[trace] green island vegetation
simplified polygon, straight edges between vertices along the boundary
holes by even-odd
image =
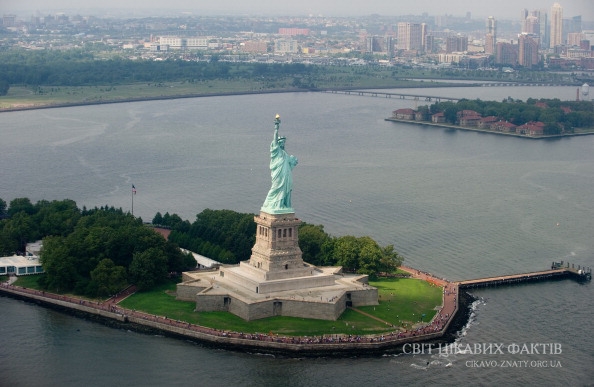
[[[446,123],[459,126],[463,111],[476,113],[483,117],[494,117],[498,120],[513,123],[516,127],[532,122],[540,122],[544,124],[543,135],[554,135],[576,133],[594,133],[594,103],[587,101],[562,101],[558,99],[534,99],[530,98],[525,102],[509,98],[500,102],[494,101],[485,101],[478,99],[471,100],[463,99],[457,102],[448,101],[435,103],[429,106],[425,105],[419,107],[418,112],[422,114],[424,120],[431,121],[431,115],[438,113],[443,113]]]
[[[478,69],[459,69],[415,68],[405,65],[383,66],[369,58],[361,58],[367,61],[365,65],[349,65],[347,60],[336,60],[327,65],[312,65],[301,63],[252,63],[248,61],[224,61],[220,56],[201,53],[190,53],[183,59],[168,59],[159,61],[146,59],[129,59],[113,54],[107,55],[91,46],[63,51],[55,50],[29,51],[19,48],[12,48],[0,51],[0,110],[153,99],[190,97],[226,94],[368,88],[424,87],[473,85],[442,82],[438,80],[466,80],[534,83],[577,84],[573,76],[553,72],[524,70],[512,73]]]
[[[316,335],[336,333],[359,334],[381,333],[393,330],[392,326],[408,328],[418,323],[430,321],[442,300],[442,288],[413,278],[398,269],[403,259],[394,249],[392,245],[381,247],[371,238],[350,236],[334,237],[327,234],[321,225],[302,224],[300,230],[300,247],[305,261],[319,265],[341,265],[345,271],[369,274],[372,286],[378,287],[381,304],[346,311],[338,321],[329,321],[282,317],[274,317],[248,322],[228,312],[194,312],[195,303],[175,300],[175,288],[180,272],[195,268],[196,262],[192,255],[182,253],[179,247],[185,247],[200,254],[232,264],[248,258],[255,239],[255,225],[252,214],[243,214],[228,210],[203,210],[192,224],[175,214],[156,214],[151,224],[147,224],[120,209],[109,207],[79,209],[73,200],[31,202],[28,198],[15,198],[8,204],[0,198],[0,255],[6,255],[24,251],[26,243],[43,239],[41,258],[45,274],[18,277],[16,284],[24,287],[93,299],[103,300],[133,284],[140,290],[120,304],[124,307],[218,329],[246,332],[275,333],[285,335]],[[168,241],[155,232],[154,227],[165,227],[171,230]],[[391,277],[383,277],[383,273],[391,273]]]

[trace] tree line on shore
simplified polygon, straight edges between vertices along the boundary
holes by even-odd
[[[134,284],[141,290],[149,289],[167,280],[169,274],[195,268],[196,262],[191,254],[185,254],[174,244],[143,224],[142,220],[122,211],[108,206],[90,209],[79,209],[73,200],[49,201],[43,200],[34,204],[27,198],[15,198],[7,208],[6,202],[0,199],[0,255],[18,253],[23,255],[27,243],[43,239],[43,245],[40,258],[45,274],[40,277],[40,287],[57,293],[71,292],[92,297],[112,295],[122,290],[129,284]]]
[[[129,284],[134,284],[141,290],[147,290],[167,280],[172,274],[194,269],[197,263],[192,254],[185,254],[178,247],[182,247],[225,264],[236,264],[249,258],[255,241],[256,227],[253,214],[238,213],[230,210],[216,210],[206,209],[197,215],[193,224],[175,214],[156,214],[150,225],[122,210],[107,206],[81,209],[71,200],[52,201],[42,200],[34,204],[27,198],[15,198],[8,204],[0,198],[0,255],[23,254],[27,243],[42,239],[43,245],[40,257],[45,273],[40,278],[40,285],[49,291],[68,292],[90,296],[105,296],[117,293]],[[318,266],[342,266],[345,271],[367,274],[372,278],[383,272],[394,272],[404,259],[390,245],[382,247],[369,236],[358,237],[350,236],[334,237],[325,232],[323,226],[304,223],[299,228],[299,244],[305,261]],[[164,227],[172,230],[167,240],[154,231],[153,227]]]
[[[144,82],[152,83],[167,82],[195,82],[219,79],[266,79],[270,78],[295,77],[295,87],[308,87],[301,82],[304,75],[317,73],[320,68],[299,63],[277,63],[273,64],[257,63],[233,63],[219,61],[215,55],[209,61],[185,60],[166,60],[162,61],[146,60],[131,60],[117,57],[104,60],[97,60],[92,53],[81,50],[27,52],[20,50],[0,51],[0,91],[5,95],[10,85],[24,85],[32,87],[47,86],[95,86],[129,84]]]
[[[348,66],[348,60],[339,61],[330,59],[323,65],[309,65],[302,63],[254,63],[246,56],[245,60],[235,62],[223,60],[224,56],[217,54],[206,55],[200,52],[188,52],[180,58],[168,58],[163,60],[143,59],[129,59],[119,55],[108,55],[87,47],[67,50],[27,50],[20,48],[0,49],[0,96],[7,94],[11,85],[30,87],[38,93],[44,93],[42,87],[107,86],[141,83],[160,84],[170,82],[186,82],[193,83],[217,80],[251,80],[260,82],[266,88],[298,88],[305,89],[330,88],[383,87],[413,83],[417,86],[433,86],[411,81],[416,78],[441,79],[480,79],[492,81],[576,83],[573,78],[553,72],[524,70],[511,74],[500,71],[488,71],[477,69],[454,68],[448,69],[416,69],[406,65],[380,66],[370,57],[366,66]]]
[[[195,222],[184,221],[176,214],[156,214],[152,223],[172,229],[169,239],[182,247],[225,264],[235,264],[250,259],[251,249],[255,243],[256,227],[253,214],[241,213],[229,210],[216,210],[206,209],[196,216]],[[334,237],[325,232],[323,225],[314,225],[303,222],[299,229],[299,246],[302,252],[303,260],[317,266],[342,266],[345,271],[369,275],[372,279],[380,273],[393,272],[402,264],[403,258],[394,249],[393,244],[382,247],[369,236],[357,237],[351,235]]]

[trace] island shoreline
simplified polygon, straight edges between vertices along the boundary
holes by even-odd
[[[247,335],[207,328],[201,331],[191,324],[169,319],[163,316],[146,316],[142,318],[134,317],[139,314],[134,311],[127,311],[115,306],[97,308],[90,302],[82,300],[78,303],[74,303],[63,296],[18,287],[6,284],[0,284],[0,294],[29,302],[80,318],[114,328],[152,335],[160,335],[194,342],[205,347],[252,353],[261,353],[285,357],[373,357],[406,353],[405,344],[422,343],[431,347],[454,342],[457,338],[459,333],[468,322],[472,309],[472,304],[477,299],[468,292],[459,292],[456,313],[450,316],[450,320],[443,330],[434,333],[417,335],[401,338],[388,337],[385,341],[379,339],[382,335],[373,335],[375,339],[361,341],[315,342],[310,338],[297,336],[289,340],[281,340],[275,336],[251,334]],[[339,336],[330,334],[322,337]]]
[[[499,135],[511,137],[535,140],[542,139],[556,139],[569,137],[593,135],[594,131],[585,133],[568,133],[553,135],[541,135],[535,136],[519,134],[511,132],[503,132],[486,129],[482,129],[442,123],[435,123],[427,121],[420,121],[394,118],[391,117],[384,120],[399,123],[404,123],[425,126],[430,127],[434,127],[452,130],[458,130],[475,132],[489,134]]]

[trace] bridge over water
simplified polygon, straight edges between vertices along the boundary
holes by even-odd
[[[389,92],[385,92],[373,90],[319,90],[320,92],[338,94],[373,97],[387,98],[410,99],[418,101],[436,102],[447,101],[458,102],[461,98],[449,97],[430,95],[407,93]],[[479,82],[475,83],[469,83],[464,87],[512,87],[529,86],[533,87],[542,86],[561,86],[561,85],[545,83],[524,83],[502,82]],[[458,88],[461,85],[457,85]]]
[[[337,94],[342,94],[360,96],[376,97],[389,98],[408,99],[424,101],[434,101],[439,102],[443,100],[450,101],[457,101],[461,99],[460,98],[436,96],[405,93],[381,92],[377,91],[351,90],[321,90],[321,92]]]

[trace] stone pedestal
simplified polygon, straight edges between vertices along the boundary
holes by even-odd
[[[303,261],[299,246],[298,229],[302,222],[296,218],[294,213],[272,214],[262,211],[254,219],[257,225],[256,238],[250,259],[237,265],[223,265],[216,271],[186,273],[187,281],[178,285],[177,299],[191,299],[195,293],[196,311],[228,311],[246,320],[250,320],[279,315],[332,320],[337,320],[347,306],[378,305],[377,289],[367,285],[367,275],[343,275],[340,267],[331,267],[319,268]]]
[[[259,216],[255,216],[254,219],[257,225],[256,236],[256,242],[252,250],[252,254],[250,260],[245,264],[260,270],[249,270],[256,273],[261,272],[264,280],[274,280],[308,276],[313,275],[312,268],[303,261],[301,251],[298,244],[298,229],[301,221],[295,217],[295,213],[279,214],[269,214],[261,211]]]

